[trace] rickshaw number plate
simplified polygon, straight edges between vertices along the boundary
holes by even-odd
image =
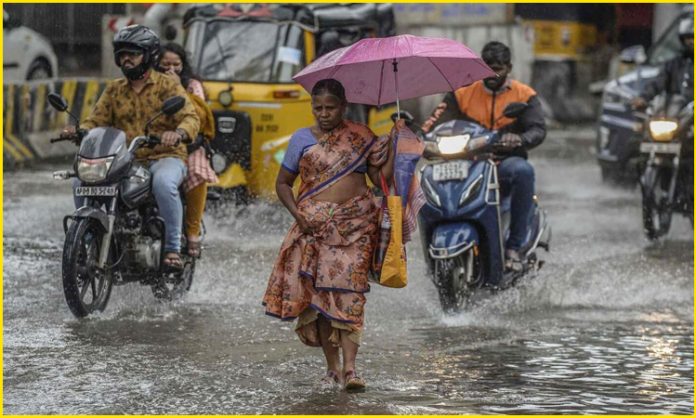
[[[75,196],[112,196],[116,195],[117,187],[113,186],[105,187],[88,187],[82,186],[76,188],[75,192]]]
[[[466,161],[453,161],[449,162],[433,165],[433,180],[437,181],[460,180],[465,179],[468,175],[469,163]]]
[[[661,143],[649,142],[645,142],[640,144],[640,151],[644,153],[669,154],[680,154],[681,143]]]

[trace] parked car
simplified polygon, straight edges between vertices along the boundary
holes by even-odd
[[[18,82],[29,80],[52,78],[57,77],[57,57],[50,43],[46,38],[35,31],[21,24],[20,20],[11,16],[4,10],[3,40],[3,81],[8,82]]]
[[[678,17],[673,21],[650,49],[646,52],[642,46],[632,46],[622,51],[620,58],[623,63],[636,65],[635,69],[609,82],[604,86],[597,132],[597,159],[600,166],[603,180],[633,187],[637,183],[639,176],[638,164],[640,157],[640,144],[647,117],[643,112],[635,111],[630,107],[630,101],[642,91],[644,85],[658,75],[662,64],[680,53],[681,45],[678,36],[679,21],[686,15],[693,15],[693,5],[686,5]]]

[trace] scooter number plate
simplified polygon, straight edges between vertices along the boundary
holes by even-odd
[[[643,153],[669,154],[680,154],[681,143],[661,143],[645,142],[640,144],[640,151]]]
[[[453,161],[449,162],[433,165],[433,180],[438,181],[461,180],[466,178],[468,174],[469,165],[467,161]]]
[[[75,193],[76,196],[112,196],[116,195],[117,187],[113,186],[105,187],[91,187],[81,186],[76,188]]]

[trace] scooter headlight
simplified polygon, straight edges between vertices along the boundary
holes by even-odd
[[[467,188],[462,194],[459,203],[459,207],[463,206],[468,203],[476,197],[481,189],[483,182],[483,175],[481,175],[471,184]]]
[[[426,198],[434,205],[437,207],[441,207],[441,202],[439,196],[436,191],[427,179],[425,175],[422,178],[422,187],[425,193]]]
[[[89,159],[81,157],[78,157],[77,170],[78,177],[81,181],[89,183],[96,183],[105,180],[114,159],[113,155],[112,157],[93,159]]]
[[[437,137],[438,148],[441,154],[446,155],[457,154],[465,151],[468,142],[470,138],[470,134],[463,134],[465,135],[447,136]]]
[[[670,141],[673,139],[678,127],[677,122],[670,120],[651,120],[649,123],[649,128],[651,136],[655,141]]]

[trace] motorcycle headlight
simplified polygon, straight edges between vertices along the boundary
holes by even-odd
[[[467,203],[469,203],[472,199],[476,197],[481,189],[483,182],[483,175],[480,175],[462,194],[459,203],[459,207],[463,206]]]
[[[468,142],[470,138],[470,134],[463,134],[465,135],[448,136],[438,137],[437,140],[439,150],[441,154],[446,155],[457,154],[465,151]]]
[[[674,134],[676,133],[678,126],[677,122],[669,120],[651,120],[649,123],[649,128],[651,136],[655,141],[670,141],[674,138]]]
[[[438,207],[441,207],[441,202],[439,197],[437,193],[425,176],[422,176],[422,187],[425,193],[426,198],[433,204]]]
[[[78,177],[81,181],[89,183],[94,183],[102,181],[105,179],[113,162],[114,157],[101,158],[97,159],[89,159],[81,157],[78,157],[77,172]]]

